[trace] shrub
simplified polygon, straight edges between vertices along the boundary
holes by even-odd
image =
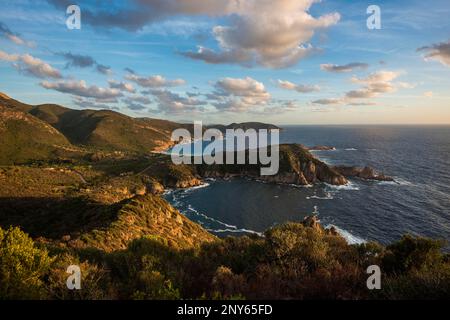
[[[37,247],[29,236],[16,227],[11,227],[5,231],[0,228],[0,299],[38,299],[45,298],[44,278],[48,274],[53,258],[49,257],[47,250],[43,249]]]
[[[441,250],[445,243],[444,241],[411,236],[412,235],[405,235],[399,241],[392,244],[387,247],[387,252],[383,259],[383,268],[386,272],[401,273],[405,273],[414,270],[418,271],[430,268],[442,262],[443,260],[443,256]]]
[[[47,288],[49,295],[52,299],[73,300],[91,300],[110,299],[115,297],[111,283],[105,268],[86,261],[81,262],[79,258],[68,253],[64,253],[59,255],[52,265],[50,274],[48,280]],[[77,265],[80,267],[81,275],[81,290],[69,290],[66,283],[67,278],[71,275],[65,272],[70,265]]]

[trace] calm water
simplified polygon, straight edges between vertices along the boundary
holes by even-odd
[[[402,234],[408,233],[450,240],[450,126],[290,126],[284,128],[280,137],[281,143],[302,143],[306,145],[327,145],[336,147],[337,151],[319,151],[314,154],[327,163],[364,166],[369,165],[395,178],[396,182],[371,182],[353,179],[348,186],[336,187],[321,184],[311,187],[297,187],[274,185],[241,179],[209,181],[207,186],[186,190],[169,192],[165,197],[185,215],[219,235],[261,232],[274,225],[288,221],[301,221],[305,216],[316,212],[324,225],[335,225],[351,243],[366,240],[375,240],[385,243],[398,239]]]

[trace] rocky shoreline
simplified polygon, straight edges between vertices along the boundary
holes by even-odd
[[[334,169],[335,170],[340,173],[346,177],[354,177],[366,180],[387,181],[393,181],[395,180],[391,177],[387,176],[382,173],[378,173],[376,170],[371,167],[366,166],[362,168],[353,166],[335,166]]]

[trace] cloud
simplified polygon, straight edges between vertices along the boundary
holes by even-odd
[[[373,106],[377,104],[374,102],[366,102],[360,101],[356,101],[354,102],[350,102],[346,104],[349,106]]]
[[[20,59],[20,55],[14,54],[9,54],[1,50],[0,51],[0,60],[6,61],[8,62],[12,62],[16,61]]]
[[[383,93],[387,93],[396,91],[398,87],[406,87],[410,85],[406,83],[393,84],[395,83],[391,82],[396,79],[400,74],[399,72],[389,71],[379,71],[369,75],[368,77],[364,78],[352,77],[351,81],[358,84],[362,84],[365,86],[362,88],[357,90],[353,90],[346,93],[346,97],[351,99],[355,99],[362,98],[364,99],[376,97]]]
[[[44,81],[39,84],[46,89],[50,89],[64,93],[68,93],[77,96],[90,98],[94,98],[107,101],[107,100],[112,99],[119,97],[123,95],[118,89],[106,88],[99,87],[95,85],[88,86],[84,80],[66,80],[64,81],[60,81],[54,82]]]
[[[281,68],[293,65],[306,56],[316,51],[309,43],[313,38],[316,31],[325,29],[336,24],[340,19],[340,14],[334,13],[313,17],[309,12],[310,8],[318,0],[248,0],[244,1],[232,0],[154,0],[150,1],[134,0],[125,7],[111,5],[106,9],[91,11],[87,5],[83,12],[83,22],[97,27],[108,28],[115,27],[130,31],[137,31],[150,24],[169,20],[176,16],[189,17],[201,16],[226,17],[227,24],[213,26],[212,33],[220,47],[217,51],[207,48],[200,47],[197,52],[183,52],[184,56],[210,63],[235,63],[247,66],[260,65],[271,68]],[[48,0],[59,8],[66,8],[70,3],[64,0]]]
[[[115,7],[113,2],[107,6],[106,11],[101,9],[94,12],[88,9],[88,5],[84,6],[83,15],[83,22],[96,27],[107,28],[111,28],[115,27],[129,31],[138,31],[147,25],[165,20],[169,20],[172,16],[191,15],[195,16],[202,15],[217,16],[228,15],[237,11],[238,1],[234,0],[174,0],[170,1],[164,0],[135,0],[128,3],[126,7]],[[71,0],[47,0],[60,9],[65,9],[71,4]]]
[[[141,103],[134,101],[131,99],[125,98],[127,99],[123,99],[122,101],[126,106],[129,109],[135,111],[141,111],[147,109],[147,106]]]
[[[147,105],[150,104],[152,102],[151,99],[145,96],[139,95],[132,95],[127,97],[121,100],[126,103],[133,103],[131,102],[138,103]]]
[[[131,74],[136,74],[136,72],[132,69],[127,67],[123,69],[125,70],[125,71]]]
[[[117,89],[131,93],[135,93],[137,91],[131,83],[122,82],[119,82],[114,80],[108,80],[109,87],[113,89]]]
[[[8,39],[14,43],[18,45],[22,45],[30,47],[35,47],[35,43],[33,42],[27,41],[23,39],[20,35],[20,34],[12,32],[4,23],[0,22],[0,35]]]
[[[162,75],[157,75],[146,77],[139,76],[135,74],[129,74],[124,77],[128,80],[136,83],[142,87],[147,88],[154,88],[171,87],[184,85],[186,83],[185,80],[181,79],[169,80],[165,79]]]
[[[112,74],[112,69],[108,66],[100,64],[97,64],[96,66],[96,70],[100,73],[105,75],[109,75]]]
[[[320,66],[321,70],[334,73],[344,73],[351,72],[357,69],[367,69],[369,65],[365,63],[356,62],[352,62],[344,65],[326,64],[321,64]]]
[[[183,96],[177,93],[172,92],[166,89],[151,89],[148,93],[152,94],[155,98],[158,105],[158,111],[168,114],[179,114],[188,112],[190,113],[204,110],[203,107],[205,104],[205,102],[196,98],[188,97]]]
[[[257,106],[265,105],[271,100],[271,95],[266,90],[264,84],[249,77],[243,79],[237,78],[225,78],[216,82],[215,86],[215,91],[207,96],[210,100],[213,100],[213,105],[219,110],[234,112],[242,112],[247,111]]]
[[[311,102],[314,104],[323,105],[336,105],[341,104],[345,101],[341,98],[328,98],[324,99],[319,99]]]
[[[395,82],[393,81],[401,75],[401,72],[381,70],[370,74],[364,78],[352,77],[351,80],[353,83],[362,85],[361,88],[346,92],[344,96],[338,98],[320,99],[312,102],[313,104],[328,105],[339,105],[343,104],[356,106],[357,105],[373,105],[373,102],[368,102],[358,101],[358,99],[367,99],[379,97],[381,94],[394,92],[401,88],[412,88],[416,85],[403,82]]]
[[[239,63],[244,65],[248,67],[252,66],[251,61],[251,56],[248,52],[240,51],[232,51],[216,52],[210,49],[198,45],[198,50],[195,52],[190,51],[186,52],[181,52],[180,54],[186,57],[196,60],[201,60],[207,63],[212,64],[235,63]]]
[[[288,81],[278,80],[277,83],[279,87],[288,90],[293,90],[302,93],[308,93],[320,91],[320,87],[316,85],[309,85],[295,84],[291,82]]]
[[[57,69],[53,67],[49,64],[43,61],[38,58],[34,57],[29,54],[17,55],[19,54],[9,54],[5,52],[0,50],[0,59],[8,62],[12,62],[13,67],[15,67],[19,72],[36,77],[41,78],[53,78],[57,79],[62,77],[60,73]]]
[[[429,60],[430,59],[438,61],[442,64],[446,66],[450,67],[450,39],[449,41],[431,45],[432,46],[426,46],[418,49],[416,50],[425,52],[424,56],[425,60]]]
[[[110,105],[103,103],[97,103],[93,101],[79,97],[75,97],[73,100],[73,103],[78,106],[84,109],[105,109],[116,110],[119,108],[115,107],[111,107]]]
[[[277,115],[289,112],[298,111],[299,107],[299,106],[296,101],[289,100],[287,101],[281,101],[274,105],[271,105],[267,106],[260,111],[258,110],[254,111],[250,111],[253,113],[265,115]]]
[[[424,97],[431,98],[433,97],[433,92],[432,91],[428,91],[423,93]]]
[[[91,67],[95,67],[95,70],[102,74],[111,74],[112,72],[111,67],[103,65],[99,63],[92,57],[88,55],[74,54],[70,52],[61,52],[56,54],[61,56],[67,61],[66,68],[73,67],[84,68]]]
[[[224,26],[214,26],[213,34],[219,46],[219,50],[215,51],[201,46],[197,52],[185,52],[184,56],[210,63],[235,63],[247,66],[260,65],[270,68],[282,68],[292,66],[316,50],[308,43],[313,37],[316,30],[325,29],[337,23],[341,16],[337,13],[325,15],[315,18],[308,13],[311,6],[315,1],[311,0],[286,0],[282,1],[256,0],[252,0],[244,2],[236,2],[236,8],[230,25]]]

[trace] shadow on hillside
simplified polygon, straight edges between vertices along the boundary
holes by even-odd
[[[12,226],[19,226],[33,237],[37,237],[42,236],[53,239],[58,239],[65,235],[75,235],[108,226],[117,216],[117,204],[113,205],[107,205],[90,202],[84,198],[80,197],[72,198],[58,198],[46,197],[42,198],[24,197],[8,197],[4,198],[0,198],[0,227],[5,228]]]

